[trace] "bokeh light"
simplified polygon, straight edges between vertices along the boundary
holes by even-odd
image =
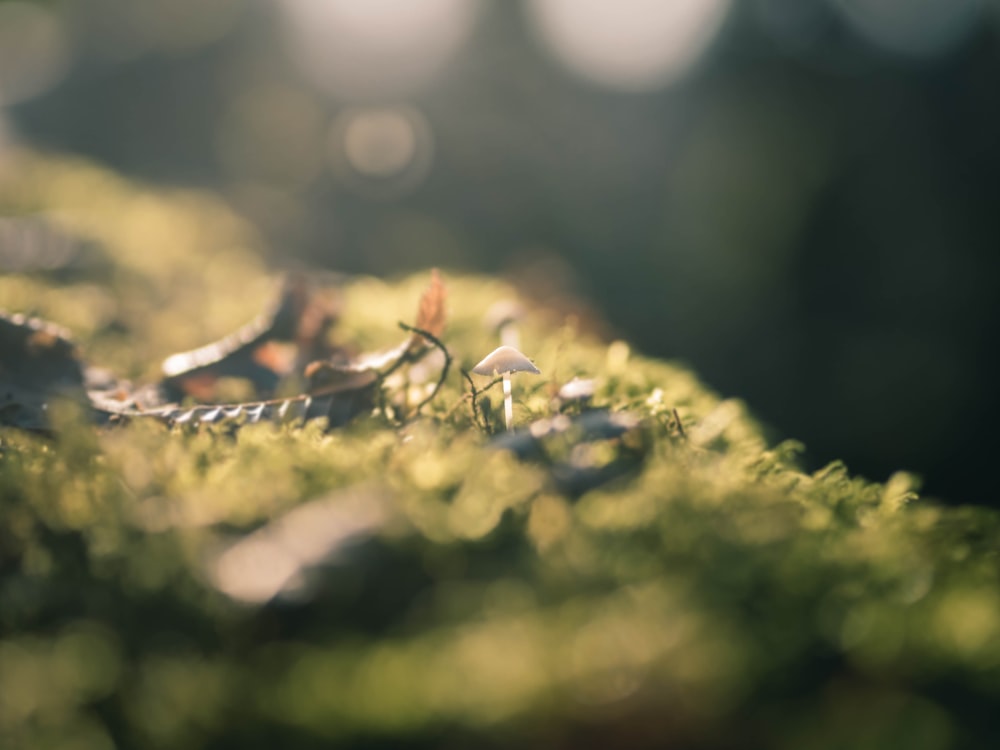
[[[431,129],[425,117],[413,107],[364,107],[347,109],[336,117],[330,127],[327,143],[328,160],[335,175],[353,191],[372,196],[394,196],[419,184],[427,174],[432,162],[433,148]]]
[[[479,3],[474,0],[429,0],[401,3],[390,0],[323,0],[277,0],[286,22],[288,51],[307,77],[327,92],[348,97],[376,97],[409,91],[425,83],[454,56],[470,36],[479,13]]]
[[[531,0],[528,7],[532,23],[551,53],[571,71],[591,81],[624,91],[642,91],[656,89],[681,77],[701,56],[715,37],[727,15],[730,5],[729,0],[625,0],[612,3],[601,0]]]
[[[833,3],[859,32],[884,49],[900,54],[918,56],[934,56],[947,52],[964,39],[978,21],[982,8],[982,0],[833,0]]]

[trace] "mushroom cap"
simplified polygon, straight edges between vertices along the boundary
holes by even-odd
[[[473,373],[482,375],[505,374],[516,372],[528,372],[536,374],[541,373],[528,358],[514,347],[508,346],[500,346],[488,355],[472,369]]]

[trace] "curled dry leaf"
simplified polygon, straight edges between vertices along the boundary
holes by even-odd
[[[272,394],[281,380],[301,369],[304,363],[332,354],[326,335],[336,319],[336,307],[329,299],[315,290],[303,275],[291,275],[285,281],[279,298],[272,308],[250,323],[218,341],[190,351],[171,355],[162,365],[165,376],[160,385],[169,400],[178,400],[186,396],[201,400],[212,400],[218,380],[223,377],[238,378],[249,381],[255,393],[262,396]]]
[[[340,382],[358,373],[375,372],[384,377],[406,362],[413,362],[420,358],[432,343],[415,330],[409,337],[390,349],[358,355],[346,361],[316,361],[309,364],[304,371],[309,383],[308,391],[313,392],[332,382]],[[420,298],[416,319],[417,325],[406,330],[418,329],[436,338],[443,333],[446,323],[446,288],[437,269],[432,269],[430,283]]]
[[[440,337],[444,331],[447,319],[446,308],[447,291],[442,281],[438,269],[432,269],[430,284],[422,295],[419,303],[415,327],[436,337]],[[411,348],[417,348],[430,345],[426,338],[415,333],[412,338]]]
[[[291,398],[233,404],[207,404],[190,407],[172,406],[149,410],[141,413],[116,413],[111,421],[126,420],[137,416],[150,417],[176,426],[191,426],[271,422],[300,424],[314,419],[325,418],[329,427],[341,427],[358,415],[372,407],[376,377],[373,375],[363,381],[359,380],[346,386],[330,388],[319,394],[305,394]]]
[[[53,324],[20,315],[0,314],[0,423],[29,429],[48,430],[47,408],[53,399],[67,395],[82,404],[97,423],[119,423],[138,418],[152,418],[174,425],[228,424],[265,421],[302,421],[323,417],[333,426],[339,426],[372,407],[385,377],[407,362],[415,362],[428,351],[423,333],[436,337],[445,327],[445,287],[436,271],[418,309],[419,332],[410,335],[392,349],[348,358],[341,353],[334,358],[326,335],[336,318],[334,307],[300,276],[289,277],[278,301],[269,312],[218,342],[168,358],[163,366],[167,376],[159,383],[135,389],[101,369],[85,368],[67,332]],[[267,395],[285,374],[302,370],[309,381],[307,392],[293,398],[178,406],[167,401],[201,396],[210,399],[220,378],[237,377],[249,380],[258,394]],[[293,356],[287,356],[279,346],[282,342],[295,348]],[[306,368],[299,364],[312,361]]]

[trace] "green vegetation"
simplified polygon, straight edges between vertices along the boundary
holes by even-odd
[[[795,443],[770,447],[739,401],[721,400],[682,367],[637,356],[625,344],[591,341],[570,321],[539,312],[522,322],[522,347],[543,373],[515,384],[515,420],[521,426],[556,415],[555,390],[576,375],[597,380],[592,407],[634,415],[639,423],[619,436],[586,441],[579,426],[549,436],[525,459],[494,445],[503,431],[499,385],[477,397],[492,429],[474,418],[468,383],[454,367],[441,392],[415,416],[397,405],[330,432],[319,423],[182,430],[146,421],[98,431],[70,407],[57,409],[52,439],[0,428],[0,748],[328,747],[332,744],[432,746],[886,748],[987,747],[999,736],[991,713],[1000,696],[1000,515],[985,509],[940,507],[915,493],[915,479],[899,473],[883,485],[852,476],[840,463],[808,475],[797,468]],[[0,183],[0,204],[7,213],[51,212],[51,221],[80,242],[80,263],[53,273],[28,272],[0,277],[0,297],[11,310],[31,310],[72,328],[88,361],[140,379],[153,377],[162,358],[224,334],[256,313],[275,283],[255,259],[254,235],[207,196],[149,194],[91,167],[23,155],[15,181]],[[334,340],[366,350],[399,343],[398,321],[411,321],[427,273],[392,283],[364,278],[347,282]],[[468,368],[499,343],[481,322],[490,305],[514,294],[498,281],[445,274],[450,320],[443,338],[459,367]],[[416,402],[437,377],[431,361],[413,367],[390,396]]]

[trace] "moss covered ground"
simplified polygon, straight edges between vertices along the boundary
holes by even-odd
[[[795,443],[771,445],[739,400],[719,398],[683,366],[641,357],[622,342],[600,342],[581,332],[572,318],[531,310],[520,325],[521,346],[543,373],[514,381],[516,442],[505,442],[499,384],[478,395],[474,413],[466,371],[499,343],[482,322],[492,304],[517,297],[501,281],[446,272],[448,327],[442,338],[455,362],[440,392],[415,414],[442,364],[432,356],[398,373],[380,407],[333,431],[320,422],[184,430],[141,419],[116,428],[95,428],[80,408],[54,407],[51,436],[0,427],[0,747],[12,749],[421,747],[909,748],[996,747],[1000,734],[993,714],[1000,698],[1000,515],[985,508],[940,506],[919,495],[916,479],[900,472],[882,484],[854,476],[839,462],[809,474],[799,468]],[[209,195],[149,191],[86,164],[24,153],[0,177],[0,206],[6,215],[43,216],[47,232],[72,240],[73,258],[50,269],[26,268],[0,276],[1,306],[54,320],[72,330],[86,360],[139,382],[155,379],[164,356],[219,338],[255,315],[274,293],[276,276],[264,268],[254,234]],[[366,351],[400,343],[399,321],[411,321],[429,273],[393,280],[324,278],[337,288],[343,314],[330,334],[335,342]],[[557,389],[574,377],[594,379],[595,392],[587,407],[558,401]]]

